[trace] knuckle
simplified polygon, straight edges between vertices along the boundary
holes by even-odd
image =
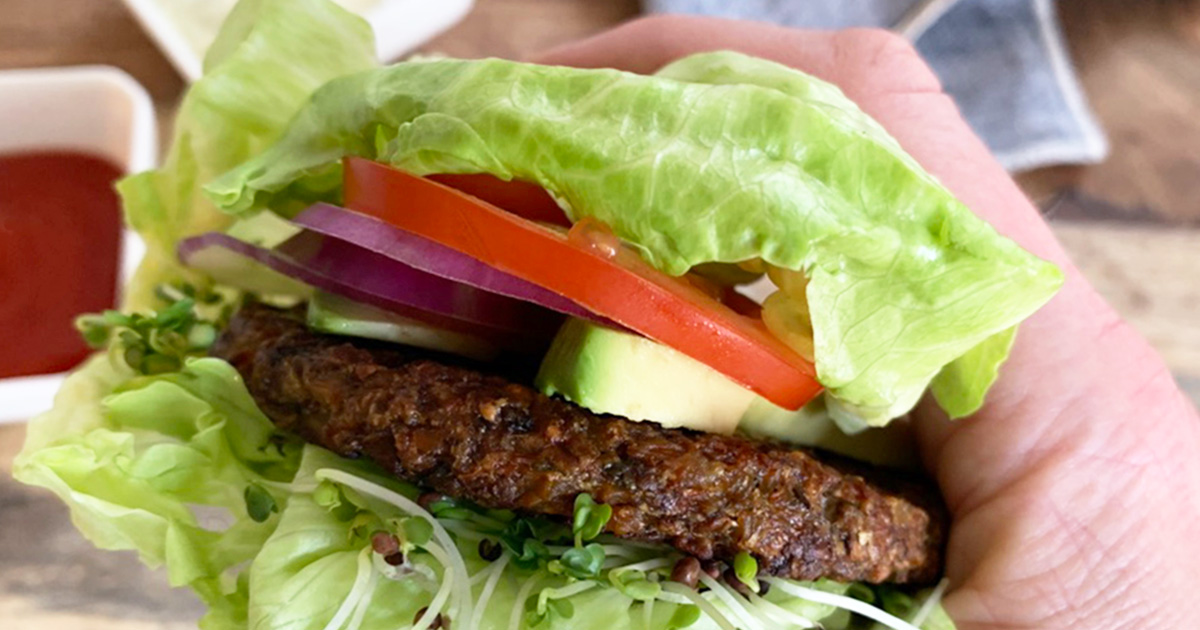
[[[659,60],[662,65],[678,58],[705,49],[702,37],[697,39],[696,34],[707,32],[712,26],[712,20],[694,16],[666,14],[653,14],[637,18],[620,27],[624,32],[627,38],[637,43],[637,46],[651,58]]]
[[[668,14],[650,14],[633,19],[620,28],[636,36],[640,39],[651,41],[663,41],[689,19],[683,16]]]
[[[842,37],[851,41],[853,45],[875,57],[897,59],[906,59],[919,63],[920,56],[911,42],[902,36],[892,31],[878,28],[859,28],[842,31]]]
[[[898,34],[884,29],[861,28],[841,31],[836,34],[834,43],[837,53],[845,67],[857,68],[868,73],[881,83],[880,88],[886,91],[901,92],[941,92],[941,83],[910,41]]]

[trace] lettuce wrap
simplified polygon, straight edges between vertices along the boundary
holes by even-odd
[[[176,243],[266,210],[286,217],[315,201],[340,201],[340,158],[359,155],[418,173],[484,173],[538,183],[574,218],[600,218],[658,268],[676,275],[702,263],[762,262],[781,289],[766,305],[768,325],[798,320],[812,331],[815,360],[831,409],[849,426],[880,425],[907,411],[928,388],[954,417],[977,410],[1011,344],[1016,324],[1049,299],[1062,280],[1057,269],[1016,247],[974,216],[836,88],[791,68],[729,52],[683,58],[650,77],[609,70],[579,70],[502,61],[422,60],[376,69],[370,30],[362,20],[325,0],[243,0],[230,15],[179,110],[172,147],[162,167],[119,184],[128,222],[148,241],[148,253],[125,297],[127,310],[164,309],[161,286],[207,280],[176,262]],[[886,587],[778,580],[766,595],[739,599],[722,586],[697,595],[661,579],[679,553],[586,532],[602,509],[579,502],[572,528],[454,502],[422,508],[417,488],[279,432],[255,405],[234,368],[214,358],[189,358],[161,374],[141,375],[116,351],[95,355],[67,380],[51,411],[34,420],[14,470],[17,480],[53,490],[70,508],[73,522],[98,548],[136,550],[148,566],[166,566],[172,586],[191,587],[208,606],[203,629],[318,630],[430,627],[444,614],[453,627],[666,630],[673,628],[863,627],[851,609],[893,628],[953,628],[935,601]],[[393,530],[402,549],[385,555],[374,533]],[[504,553],[492,560],[484,541],[503,545]]]

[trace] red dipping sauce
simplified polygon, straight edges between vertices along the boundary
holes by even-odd
[[[0,155],[0,378],[59,372],[77,365],[90,352],[74,328],[73,319],[80,314],[113,307],[117,288],[121,228],[120,205],[112,184],[123,172],[106,160],[80,153],[49,151]]]

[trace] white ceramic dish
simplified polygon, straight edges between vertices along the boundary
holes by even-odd
[[[221,20],[233,6],[235,0],[123,0],[182,75],[189,81],[194,81],[202,75],[203,52],[214,39]],[[362,14],[374,29],[379,58],[384,61],[391,61],[414,49],[459,21],[472,8],[473,0],[335,0]]]
[[[143,87],[120,69],[102,66],[0,71],[0,154],[31,150],[59,149],[81,151],[106,158],[129,173],[152,168],[157,157],[157,131],[153,106]],[[49,408],[64,374],[0,379],[0,423],[24,420]],[[127,278],[144,252],[144,246],[134,233],[126,231],[123,238],[121,260],[122,282]]]

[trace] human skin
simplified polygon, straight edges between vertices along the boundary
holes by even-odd
[[[927,396],[914,413],[922,457],[954,514],[945,570],[951,586],[943,604],[961,630],[1154,628],[1179,629],[1196,627],[1195,592],[1200,583],[1200,421],[1157,352],[1089,286],[1030,202],[970,129],[933,74],[905,40],[888,32],[871,30],[828,32],[795,30],[760,23],[671,16],[642,18],[594,37],[538,55],[537,62],[651,73],[674,59],[696,52],[729,49],[775,60],[836,84],[899,140],[900,144],[977,214],[1030,251],[1061,266],[1067,281],[1057,297],[1022,325],[1013,351],[983,409],[970,418],[950,422]]]

